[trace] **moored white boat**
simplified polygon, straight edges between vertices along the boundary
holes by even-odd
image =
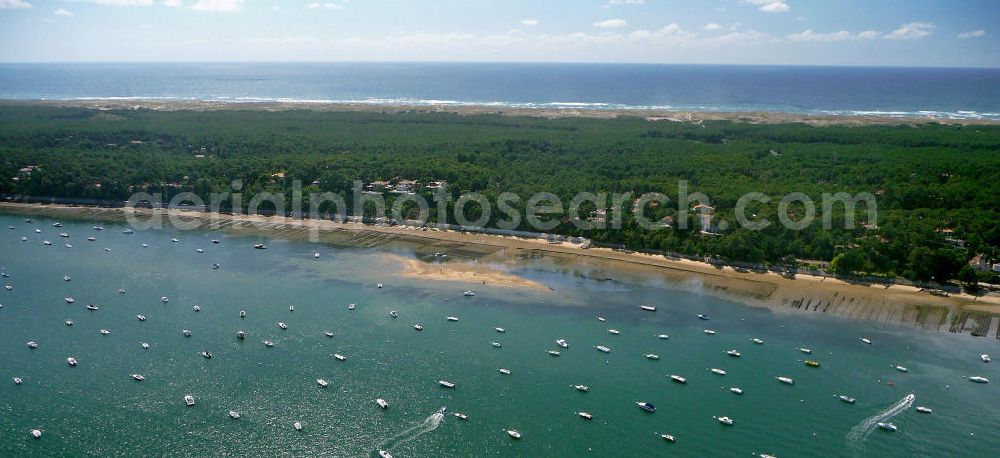
[[[86,309],[91,311],[95,311],[99,310],[99,307],[93,304],[88,304],[86,307]]]
[[[446,319],[448,321],[457,322],[459,319],[457,317],[453,316],[447,316]]]
[[[397,318],[398,316],[398,312],[394,310],[393,310],[389,312],[389,315],[393,318]]]
[[[231,410],[228,413],[229,417],[233,419],[238,419],[240,418],[240,414],[238,412]]]
[[[884,422],[878,422],[877,425],[880,429],[891,432],[895,432],[899,429],[892,423]]]
[[[380,458],[393,458],[389,451],[385,450],[379,450],[379,454]]]
[[[34,341],[28,341],[26,344],[29,349],[34,349],[38,348],[38,344]]]
[[[608,332],[613,335],[619,335],[620,333],[621,332],[615,329],[609,329]]]
[[[893,367],[900,372],[908,372],[908,368],[902,366],[897,365]]]
[[[578,412],[578,416],[586,420],[592,420],[593,418],[592,414],[591,414],[587,412]]]
[[[612,350],[608,347],[601,345],[599,345],[595,347],[598,351],[605,353],[610,353],[611,351]]]
[[[559,339],[554,342],[560,347],[564,349],[570,347],[565,339]]]
[[[288,327],[286,323],[282,322],[278,322],[277,325],[280,329],[284,330],[288,329]]]
[[[64,300],[66,303],[70,303],[70,304],[75,302],[75,299],[72,297],[65,297]]]
[[[726,371],[722,369],[716,368],[710,368],[710,371],[715,374],[720,375],[726,375]]]
[[[21,385],[23,382],[23,380],[19,377],[13,377],[12,380],[15,385]]]
[[[856,399],[852,397],[845,395],[838,395],[837,397],[843,402],[850,404],[854,404],[856,401]]]
[[[273,341],[271,340],[263,340],[262,343],[267,347],[272,347],[275,345]]]
[[[32,429],[31,432],[32,437],[35,439],[41,439],[39,438],[43,435],[42,434],[41,430],[36,429]]]
[[[321,379],[316,379],[316,383],[321,387],[324,388],[328,386],[329,384],[325,379],[319,378]]]
[[[499,327],[495,327],[495,331],[498,333],[505,333],[505,328]]]
[[[509,369],[503,368],[499,368],[498,371],[501,374],[507,375],[511,375],[512,373]]]
[[[710,319],[709,315],[703,314],[698,314],[697,317],[702,320],[708,320]]]
[[[732,387],[728,390],[731,392],[738,395],[742,395],[744,393],[742,389],[738,387]]]
[[[141,342],[141,348],[145,349],[149,349],[150,347],[150,345],[149,344],[145,342]]]
[[[726,353],[728,356],[735,357],[741,357],[741,353],[735,349],[731,349],[731,350],[726,351]]]
[[[729,426],[732,426],[736,423],[731,418],[727,416],[722,416],[724,417],[718,417],[717,420],[721,424]]]
[[[380,408],[384,409],[388,409],[389,405],[387,401],[381,398],[377,398],[379,399],[376,399],[376,403]]]
[[[666,340],[669,339],[669,335],[665,334],[660,334],[656,337],[662,340]]]
[[[181,332],[184,337],[191,337],[192,335],[191,331],[183,328]]]
[[[684,384],[687,380],[683,377],[678,375],[670,375],[669,377],[674,381],[678,383]]]
[[[794,384],[794,380],[792,378],[783,376],[776,377],[776,379],[780,382],[785,384],[792,385]]]
[[[582,385],[574,385],[573,388],[581,392],[589,392],[589,387],[581,384]]]
[[[134,317],[139,321],[145,321],[146,319],[146,317],[145,316],[141,314],[138,314]]]
[[[933,410],[929,408],[924,406],[916,406],[915,410],[920,413],[931,414]]]
[[[463,291],[463,295],[467,297],[471,297],[476,295],[474,291],[469,290],[464,292]]]
[[[985,363],[989,363],[991,360],[989,355],[987,354],[981,354],[980,357],[981,361]]]
[[[136,381],[144,381],[145,379],[143,375],[136,373],[135,374],[131,374],[131,378]]]
[[[331,331],[324,331],[324,335],[325,335],[330,338],[334,337],[334,333]]]
[[[968,378],[968,379],[973,382],[978,383],[989,383],[989,379],[979,376],[972,376]]]
[[[812,352],[812,350],[807,348],[799,348],[799,351],[806,354],[811,354]]]
[[[190,407],[195,405],[195,399],[192,395],[188,394],[184,396],[184,401],[186,405]]]
[[[560,356],[560,352],[555,350],[548,350],[547,353],[551,356],[557,357]]]
[[[456,386],[454,383],[444,380],[439,380],[438,382],[441,387],[452,389],[456,388]]]
[[[346,361],[347,359],[347,357],[341,354],[337,353],[336,352],[333,356],[339,361]]]
[[[651,403],[642,401],[637,401],[636,404],[641,410],[652,413],[656,411],[656,407]]]
[[[236,337],[241,340],[244,340],[246,336],[245,332],[246,331],[240,330],[236,332]]]
[[[465,414],[457,412],[454,412],[453,415],[460,420],[464,420],[462,421],[468,420],[469,417]]]
[[[866,344],[871,345],[871,343],[872,343],[870,339],[865,337],[860,338],[860,340]]]
[[[101,329],[100,332],[101,334],[106,336],[111,334],[111,332],[109,330],[105,329]]]
[[[293,428],[297,431],[301,431],[303,427],[301,422],[299,421],[295,421],[293,424]]]
[[[656,354],[650,353],[645,355],[644,355],[647,359],[654,360],[659,360],[660,358],[660,356]]]
[[[665,434],[661,434],[660,437],[664,440],[668,442],[673,443],[677,441],[673,435]]]
[[[521,439],[522,435],[520,431],[514,430],[505,430],[508,435],[512,438],[517,440]]]
[[[654,312],[657,310],[656,307],[647,305],[640,305],[640,308],[645,311]]]
[[[704,328],[703,333],[708,335],[712,335],[716,334],[716,331],[711,329],[705,329]]]

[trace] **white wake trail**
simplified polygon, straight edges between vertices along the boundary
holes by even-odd
[[[878,423],[886,421],[910,408],[914,403],[915,395],[911,393],[896,403],[881,412],[862,421],[851,429],[846,437],[848,444],[854,448],[856,452],[859,451],[858,447],[863,445],[863,442],[871,433],[876,428]]]
[[[411,441],[424,434],[436,429],[444,419],[444,413],[440,412],[436,412],[423,420],[422,422],[395,435],[388,440],[383,445],[384,449],[390,450]]]

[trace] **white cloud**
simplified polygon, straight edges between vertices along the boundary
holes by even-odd
[[[604,28],[617,28],[622,27],[627,25],[627,21],[624,19],[610,19],[606,20],[593,23],[593,27]]]
[[[27,9],[32,7],[31,4],[22,0],[0,0],[0,9]]]
[[[195,11],[214,12],[239,12],[245,0],[198,0],[189,8]]]
[[[986,31],[982,29],[978,29],[973,31],[965,32],[959,34],[957,38],[961,39],[980,38],[986,36]]]
[[[702,28],[707,31],[712,31],[719,30],[723,27],[722,26],[716,23],[708,23]]]
[[[852,40],[858,40],[878,38],[882,33],[873,31],[867,31],[855,34],[848,31],[840,31],[828,33],[817,33],[810,30],[806,30],[802,32],[788,35],[786,38],[791,41],[801,41],[830,42]]]
[[[343,5],[337,3],[329,2],[323,3],[315,2],[307,5],[308,9],[342,9]]]
[[[72,16],[75,14],[65,9],[60,8],[53,11],[53,15],[60,16]]]
[[[641,5],[645,3],[645,0],[611,0],[606,4],[601,7],[604,8],[608,8],[613,6],[630,5]]]
[[[884,35],[884,38],[889,39],[903,40],[908,39],[919,39],[930,35],[935,27],[934,23],[924,22],[911,22],[902,25],[893,31]]]
[[[183,6],[183,4],[181,0],[166,0],[163,2],[165,6],[170,7],[174,7],[174,8]]]
[[[79,0],[82,1],[101,5],[118,6],[149,6],[153,4],[153,0]]]
[[[744,0],[742,2],[757,5],[759,11],[770,13],[781,13],[789,11],[790,7],[786,2],[778,0]]]
[[[536,19],[525,19],[519,22],[522,24],[528,26],[535,26],[540,24],[540,21]]]

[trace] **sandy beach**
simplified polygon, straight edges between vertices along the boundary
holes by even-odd
[[[103,99],[81,99],[77,100],[2,100],[0,105],[66,107],[73,107],[103,110],[205,111],[236,110],[278,111],[303,110],[334,112],[398,113],[403,112],[448,113],[463,115],[497,115],[554,118],[575,117],[609,119],[624,116],[641,117],[651,121],[700,123],[706,121],[730,121],[761,124],[802,123],[818,126],[842,125],[853,126],[876,125],[908,125],[930,123],[965,125],[998,125],[1000,121],[984,119],[951,119],[928,116],[922,117],[897,117],[870,115],[815,115],[775,112],[680,111],[656,109],[533,108],[503,107],[484,105],[426,105],[398,103],[280,102],[234,102],[189,100]]]
[[[660,279],[680,289],[695,290],[757,307],[765,307],[780,313],[817,313],[941,331],[964,332],[979,336],[996,336],[1000,322],[1000,297],[993,295],[978,297],[962,294],[939,296],[917,288],[899,285],[890,286],[849,283],[835,278],[801,275],[789,278],[777,274],[741,271],[700,262],[598,248],[585,249],[570,243],[551,244],[541,240],[439,230],[423,230],[402,226],[377,226],[321,220],[294,220],[290,218],[253,215],[214,214],[173,209],[160,210],[83,207],[12,203],[0,203],[0,211],[5,213],[101,221],[126,221],[127,212],[143,219],[160,212],[201,228],[308,241],[312,232],[319,243],[355,248],[402,247],[413,251],[414,257],[382,253],[399,266],[400,276],[435,281],[458,282],[527,289],[542,292],[553,290],[547,285],[512,274],[509,270],[526,258],[543,258],[555,265],[581,263],[615,274],[641,275]],[[420,260],[448,253],[448,262],[427,262]]]

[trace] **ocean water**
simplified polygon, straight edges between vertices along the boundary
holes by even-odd
[[[688,65],[470,63],[202,63],[108,64],[0,64],[0,99],[123,99],[208,100],[238,102],[278,101],[437,105],[494,105],[498,107],[620,109],[645,108],[703,111],[763,111],[818,114],[875,114],[887,116],[927,116],[958,119],[1000,119],[1000,69]]]
[[[551,286],[552,292],[513,291],[500,287],[401,278],[383,251],[343,249],[257,236],[201,231],[151,230],[125,235],[117,224],[64,221],[58,230],[46,218],[27,225],[21,217],[0,214],[0,261],[14,290],[0,292],[0,456],[109,455],[373,456],[387,448],[396,456],[749,456],[755,452],[784,456],[988,456],[1000,446],[997,363],[980,363],[979,353],[1000,354],[996,340],[810,315],[779,314],[704,295],[693,285],[672,285],[656,278],[608,271],[599,266],[527,261],[512,271]],[[558,337],[571,344],[558,358],[547,355]],[[885,420],[900,426],[896,434],[877,430],[873,423]],[[982,385],[964,380],[969,374],[990,377],[994,383]],[[643,413],[634,402],[654,402],[657,413]],[[713,416],[732,416],[736,426],[722,426]],[[669,373],[688,377],[686,386],[668,381]],[[521,430],[524,439],[514,442],[502,430]],[[834,398],[842,392],[858,399],[852,406]],[[455,391],[439,388],[440,378],[457,383]],[[794,377],[794,387],[777,383],[775,376]],[[392,407],[382,412],[373,399],[386,398]],[[806,357],[821,361],[821,369],[803,366]],[[198,404],[187,408],[181,398],[190,392]],[[643,303],[659,306],[655,314],[638,310]],[[723,354],[731,347],[743,352],[740,359]],[[677,437],[673,445],[658,438],[663,432]],[[593,422],[575,416],[579,410],[594,414]],[[589,384],[589,393],[575,392],[573,384]],[[916,413],[917,405],[933,408],[933,415]],[[29,436],[33,427],[44,431],[40,441]],[[146,382],[132,382],[130,373],[143,373]],[[596,344],[613,348],[609,355],[594,350]],[[729,371],[724,377],[709,372],[712,366]],[[331,382],[326,390],[316,386],[317,377]],[[727,391],[734,385],[746,391],[741,397]],[[469,421],[460,421],[449,413],[466,412]],[[234,338],[240,328],[249,334],[244,342]],[[70,355],[79,360],[78,368],[64,363]],[[229,409],[242,413],[238,421],[227,417]],[[274,339],[276,347],[266,349],[261,339]],[[896,363],[910,368],[907,374],[893,370]],[[696,319],[698,312],[712,315],[710,322]],[[477,290],[477,297],[462,297],[469,287]],[[268,250],[251,249],[256,242],[266,242]],[[345,363],[334,360],[333,352],[347,355]],[[449,416],[432,415],[446,404]],[[657,362],[643,357],[647,352],[661,355]],[[305,426],[299,433],[291,427],[297,419]],[[40,344],[34,351],[24,345],[30,339]],[[84,309],[89,302],[101,306],[97,312]],[[200,357],[202,349],[214,353],[212,360]],[[510,377],[497,373],[499,367],[512,369]],[[813,349],[811,357],[798,351],[799,346]],[[388,251],[409,257],[404,247]]]

